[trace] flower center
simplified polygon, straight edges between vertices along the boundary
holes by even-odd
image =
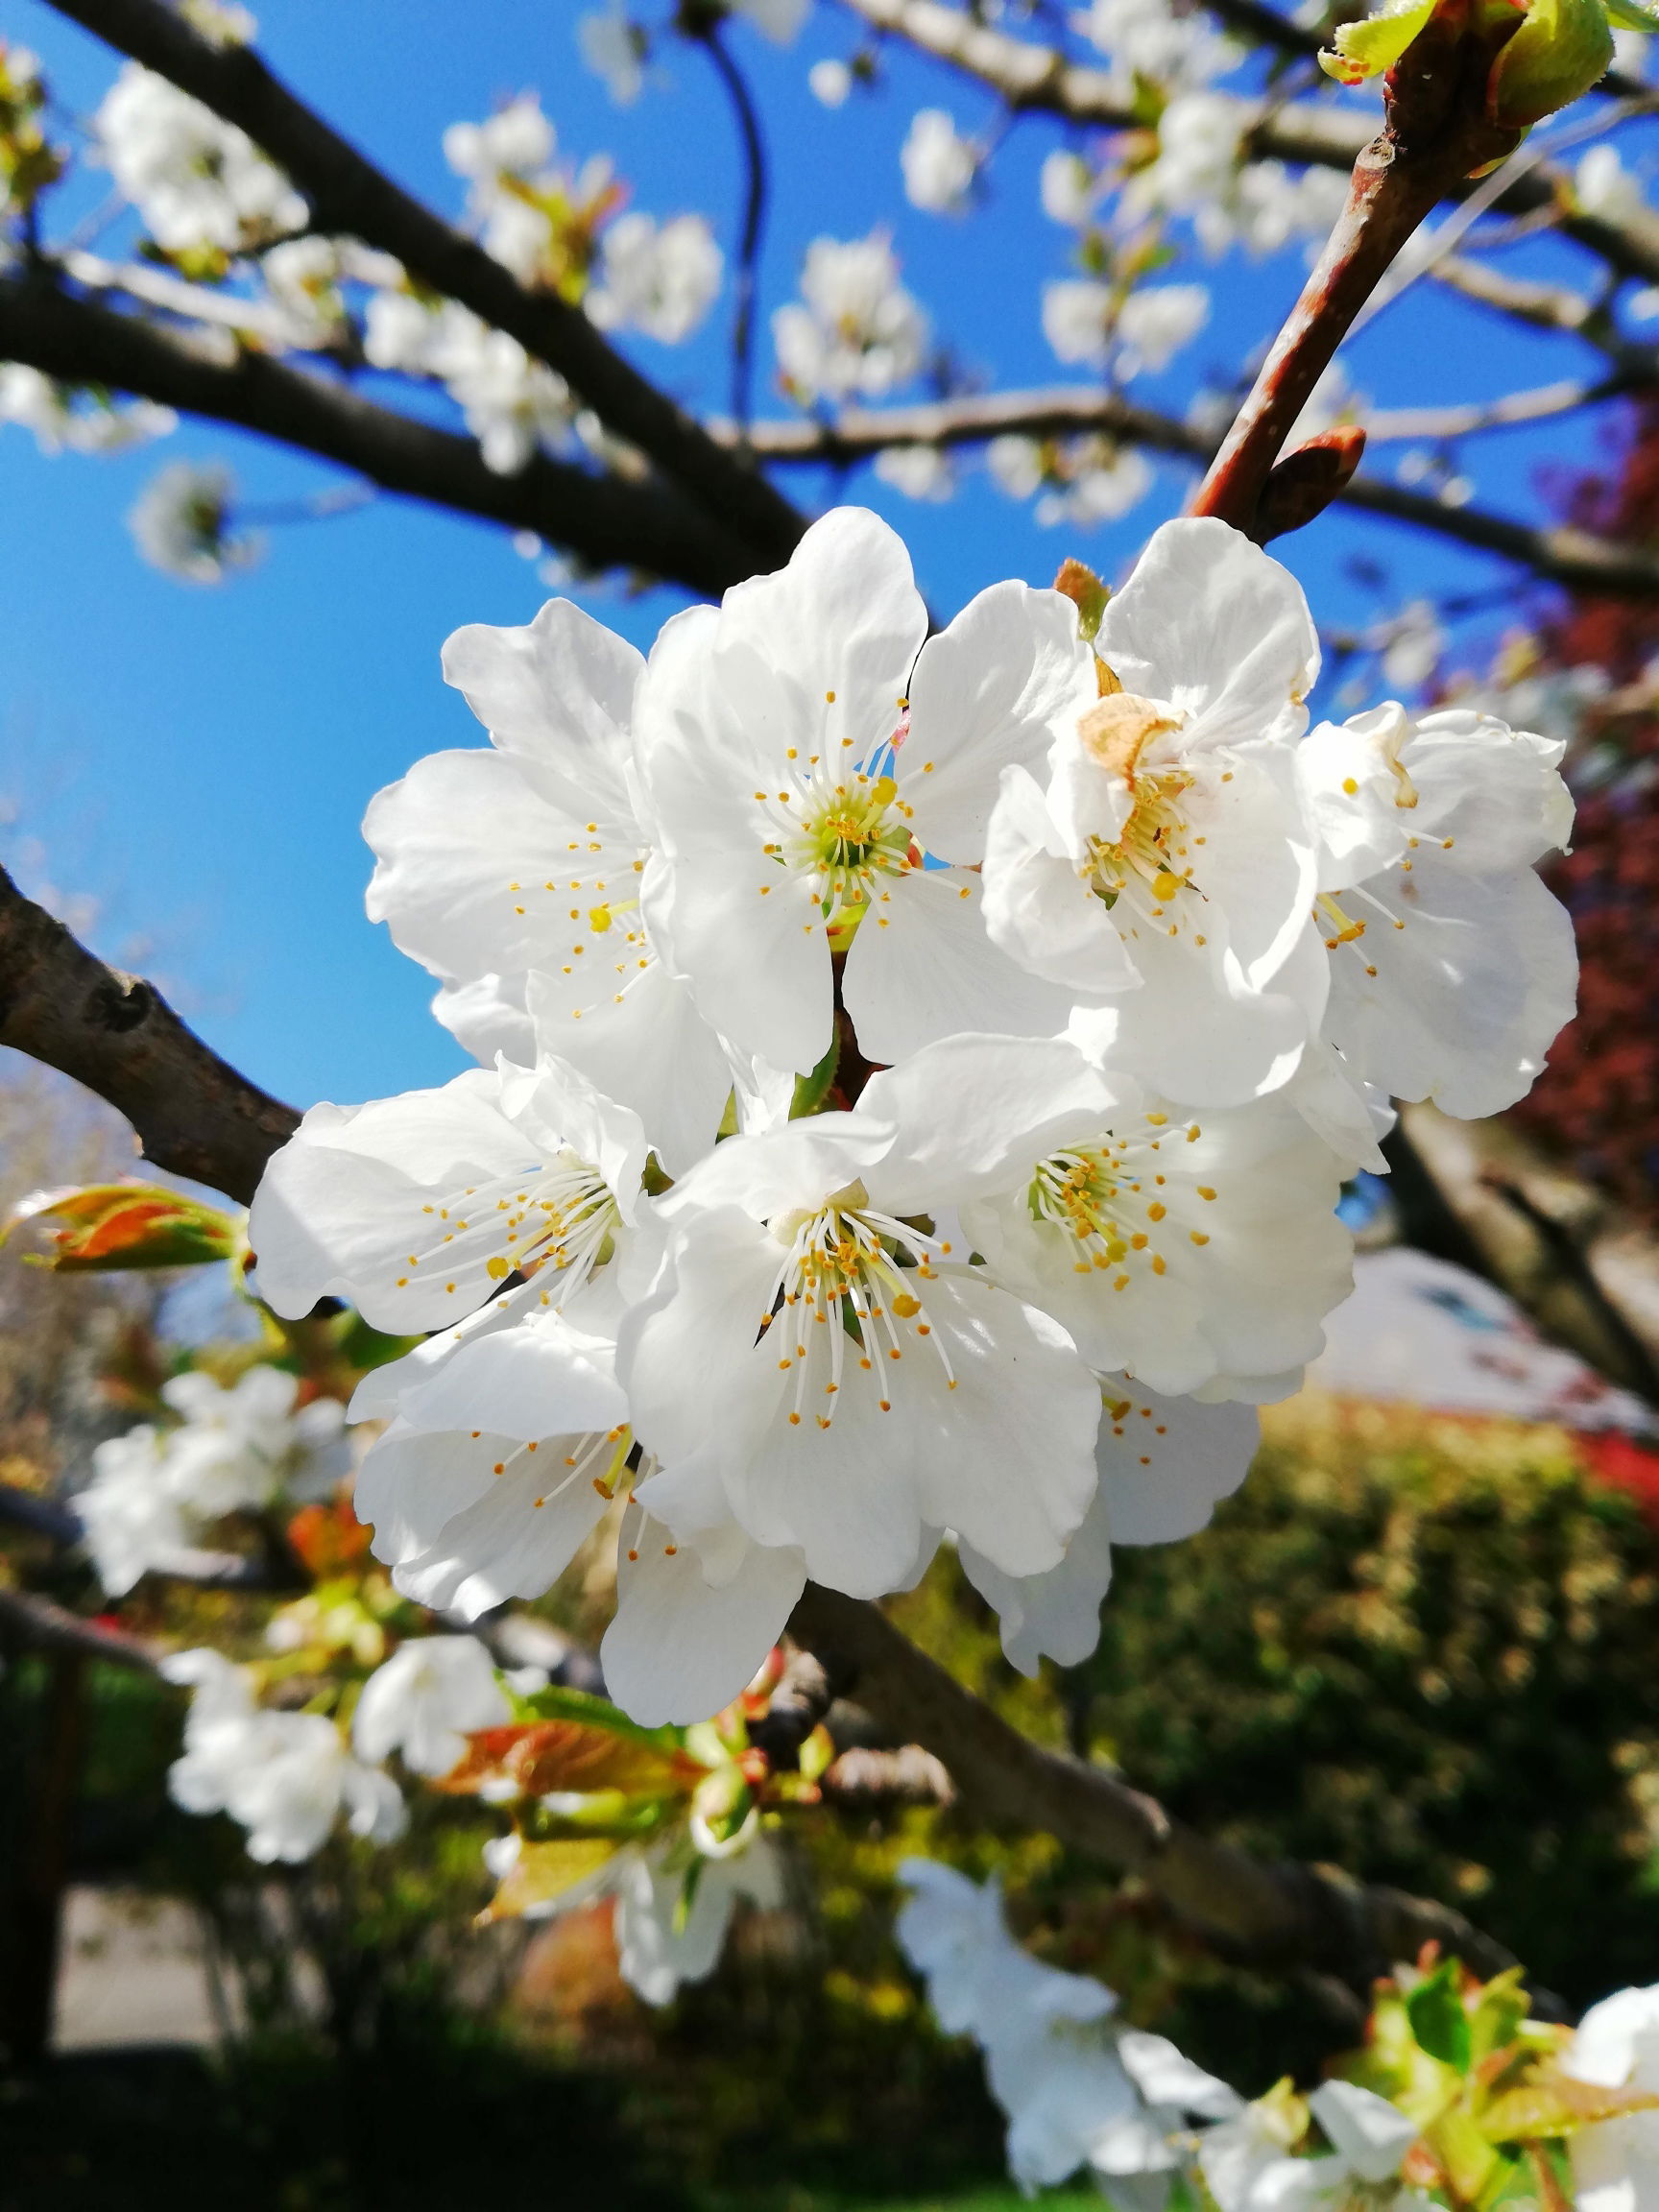
[[[1129,926],[1141,920],[1160,923],[1171,936],[1178,933],[1178,921],[1169,919],[1168,907],[1185,893],[1193,891],[1190,831],[1179,802],[1195,780],[1188,770],[1170,767],[1146,771],[1131,779],[1133,805],[1128,818],[1115,842],[1091,836],[1080,873],[1110,911],[1123,902]]]
[[[405,1256],[410,1273],[422,1264],[447,1269],[483,1262],[485,1274],[497,1284],[516,1272],[528,1278],[547,1269],[566,1279],[542,1291],[541,1304],[557,1305],[607,1260],[622,1215],[611,1189],[596,1167],[566,1149],[550,1162],[535,1164],[516,1175],[463,1189],[445,1202],[422,1207],[434,1239],[423,1250]],[[400,1288],[410,1281],[408,1273],[396,1279]]]
[[[1073,1248],[1073,1271],[1080,1275],[1110,1273],[1115,1290],[1127,1288],[1137,1264],[1164,1276],[1168,1263],[1157,1244],[1168,1214],[1168,1177],[1155,1157],[1179,1142],[1195,1143],[1203,1133],[1196,1121],[1172,1125],[1164,1113],[1147,1114],[1145,1134],[1106,1132],[1094,1143],[1074,1145],[1048,1157],[1037,1166],[1026,1195],[1032,1218],[1061,1231]],[[1209,1240],[1205,1233],[1187,1230],[1187,1238],[1200,1245]],[[1215,1191],[1199,1186],[1199,1198],[1213,1201]]]
[[[856,927],[872,899],[872,889],[878,876],[905,874],[913,864],[911,832],[894,803],[898,792],[893,779],[855,772],[852,780],[831,785],[816,778],[806,793],[798,829],[782,847],[785,862],[803,872],[832,933]]]
[[[808,1412],[822,1431],[830,1429],[844,1386],[868,1392],[883,1413],[892,1410],[892,1379],[906,1355],[930,1346],[944,1368],[948,1388],[956,1386],[948,1352],[929,1321],[920,1286],[938,1278],[932,1262],[950,1254],[950,1246],[869,1207],[861,1185],[854,1184],[815,1210],[785,1215],[771,1225],[785,1252],[757,1340],[779,1352],[778,1369],[795,1376],[789,1425],[799,1427]]]

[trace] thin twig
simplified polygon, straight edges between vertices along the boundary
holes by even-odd
[[[731,100],[742,147],[745,168],[745,198],[735,274],[732,343],[732,412],[738,430],[737,446],[744,449],[753,410],[753,337],[758,264],[767,199],[767,160],[758,116],[746,79],[725,44],[717,21],[712,21],[698,35]]]
[[[350,468],[386,489],[536,533],[595,569],[645,570],[711,597],[754,571],[754,557],[744,540],[723,529],[672,487],[658,480],[634,482],[539,455],[513,476],[487,469],[475,442],[378,405],[338,381],[252,351],[229,359],[189,335],[74,296],[51,282],[49,269],[41,266],[19,276],[0,276],[0,358],[23,361],[67,382],[96,382],[191,413],[236,423]]]
[[[93,1658],[153,1673],[158,1671],[162,1652],[148,1641],[112,1625],[80,1616],[45,1598],[0,1584],[0,1626],[30,1648],[81,1652]]]

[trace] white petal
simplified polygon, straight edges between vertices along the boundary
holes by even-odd
[[[1214,518],[1184,518],[1162,525],[1142,554],[1129,582],[1109,602],[1095,645],[1127,691],[1169,703],[1188,717],[1186,742],[1199,748],[1274,736],[1298,736],[1305,719],[1300,704],[1311,688],[1320,661],[1317,637],[1302,590],[1288,571],[1238,532]]]
[[[895,771],[901,797],[914,808],[914,832],[926,853],[969,865],[983,859],[987,828],[1003,768],[1015,763],[1034,772],[1042,766],[1057,730],[1070,730],[1097,695],[1094,655],[1079,637],[1075,605],[1060,593],[1009,580],[977,594],[946,630],[924,644],[909,685],[910,724]]]
[[[1309,2104],[1316,2120],[1339,2154],[1361,2179],[1376,2184],[1394,2176],[1418,2132],[1416,2124],[1384,2098],[1347,2081],[1333,2079],[1310,2092]]]
[[[635,689],[645,663],[636,649],[566,600],[547,602],[530,625],[512,629],[471,624],[453,633],[444,648],[444,679],[462,691],[471,709],[504,749],[527,755],[614,809],[627,805],[628,732]]]
[[[1064,1027],[1070,1009],[1067,993],[1022,971],[986,933],[979,876],[965,869],[911,870],[880,892],[849,949],[843,979],[843,998],[865,1056],[887,1065],[936,1040],[967,1031],[1050,1037]]]
[[[874,1194],[885,1211],[902,1217],[1028,1183],[1032,1166],[1068,1138],[1094,1134],[1109,1120],[1116,1095],[1096,1067],[1067,1038],[1030,1039],[971,1034],[950,1037],[874,1075],[860,1095],[859,1112],[894,1123],[897,1133],[892,1148],[869,1179]]]
[[[1370,881],[1367,934],[1334,955],[1327,1034],[1359,1074],[1402,1100],[1433,1099],[1445,1113],[1477,1118],[1497,1112],[1524,1096],[1543,1066],[1550,1046],[1575,1010],[1577,961],[1571,918],[1530,869],[1490,877],[1469,877],[1420,851],[1409,875],[1398,870]]]
[[[376,794],[365,816],[364,834],[377,857],[366,902],[370,920],[387,922],[398,948],[440,975],[463,980],[539,968],[560,976],[571,970],[570,990],[606,991],[610,945],[596,939],[589,915],[637,897],[639,831],[630,817],[618,825],[579,795],[562,807],[550,805],[513,757],[478,749],[437,753],[418,762],[404,779]],[[626,930],[613,924],[618,943]]]
[[[1024,770],[1014,766],[1005,772],[988,833],[984,870],[986,929],[994,942],[1029,974],[1095,998],[1139,988],[1139,976],[1112,917],[1081,875],[1038,784]]]
[[[434,997],[431,1011],[469,1054],[485,1066],[493,1067],[500,1055],[519,1065],[535,1060],[537,1049],[535,1031],[525,1003],[529,976],[485,974],[467,983],[445,983]]]
[[[1216,1503],[1237,1491],[1248,1472],[1259,1442],[1260,1423],[1254,1407],[1236,1405],[1206,1406],[1190,1399],[1162,1398],[1137,1384],[1109,1380],[1105,1387],[1111,1404],[1101,1426],[1098,1453],[1100,1494],[1115,1543],[1136,1546],[1179,1540],[1207,1526]]]
[[[624,1549],[617,1559],[617,1612],[601,1644],[600,1658],[609,1695],[641,1725],[698,1722],[722,1710],[741,1693],[777,1644],[805,1582],[805,1565],[798,1550],[770,1551],[745,1543],[740,1562],[717,1589],[706,1579],[696,1551],[685,1544],[670,1552],[667,1530],[648,1520],[638,1533],[637,1561]]]
[[[376,1328],[401,1333],[439,1326],[482,1302],[493,1286],[483,1245],[446,1268],[442,1230],[432,1233],[438,1212],[458,1190],[538,1166],[534,1150],[498,1110],[498,1078],[477,1070],[443,1087],[351,1108],[315,1106],[266,1170],[250,1214],[250,1239],[257,1256],[259,1294],[287,1318],[301,1317],[325,1294],[347,1298]]]

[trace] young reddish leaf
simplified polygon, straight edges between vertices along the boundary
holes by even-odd
[[[53,1248],[44,1262],[57,1271],[120,1270],[200,1264],[232,1259],[242,1243],[239,1224],[228,1214],[179,1192],[135,1182],[121,1182],[38,1194],[16,1207],[9,1228],[25,1221],[49,1225]]]
[[[479,1918],[483,1924],[517,1916],[532,1909],[554,1902],[601,1870],[619,1848],[613,1840],[603,1838],[581,1838],[522,1842],[517,1859],[501,1882],[493,1898]]]

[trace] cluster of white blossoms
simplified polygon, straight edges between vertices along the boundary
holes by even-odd
[[[352,1455],[344,1434],[345,1410],[338,1401],[322,1397],[297,1407],[298,1379],[278,1369],[254,1365],[226,1389],[204,1371],[187,1371],[163,1383],[160,1394],[177,1426],[141,1425],[98,1446],[92,1454],[92,1478],[74,1502],[102,1588],[111,1597],[126,1593],[147,1572],[177,1560],[209,1525],[234,1512],[262,1509],[280,1497],[298,1504],[327,1497],[352,1465]]]
[[[1325,2212],[1360,2203],[1383,2212],[1430,2212],[1436,2200],[1402,2176],[1420,2132],[1417,2122],[1382,2096],[1344,2079],[1327,2080],[1305,2099],[1326,2147],[1293,2155],[1303,2124],[1278,2091],[1248,2104],[1231,2086],[1199,2069],[1167,2039],[1119,2025],[1117,1994],[1094,1979],[1044,1966],[1009,1936],[995,1878],[982,1887],[937,1862],[912,1858],[899,1871],[910,1894],[896,1922],[901,1948],[924,1980],[941,2028],[973,2036],[983,2052],[989,2085],[1008,2123],[1005,2152],[1011,2176],[1028,2195],[1086,2171],[1112,2202],[1144,2212],[1199,2196],[1224,2212]],[[1659,2113],[1637,2111],[1575,2127],[1568,2139],[1578,2212],[1636,2212],[1659,2194]],[[1659,2091],[1659,1987],[1622,1990],[1589,2009],[1560,2058],[1561,2073],[1606,2089]]]
[[[307,204],[286,177],[242,132],[159,76],[129,61],[92,119],[102,156],[121,194],[134,206],[156,244],[171,252],[211,248],[229,255],[302,228],[308,218]]]
[[[0,424],[12,423],[31,432],[43,454],[54,455],[66,451],[103,455],[173,432],[178,421],[172,410],[145,400],[121,402],[78,392],[21,363],[0,361]]]
[[[444,661],[493,743],[431,756],[371,804],[372,912],[442,983],[435,1009],[483,1064],[442,1087],[355,1107],[315,1106],[265,1174],[250,1222],[261,1295],[286,1316],[338,1294],[386,1332],[434,1334],[362,1383],[353,1411],[390,1423],[364,1461],[356,1501],[400,1590],[463,1617],[544,1590],[605,1517],[616,1527],[618,1606],[601,1654],[613,1699],[640,1721],[699,1720],[735,1697],[776,1641],[807,1576],[861,1599],[909,1586],[950,1532],[1022,1668],[1093,1648],[1114,1545],[1192,1532],[1247,1471],[1260,1402],[1292,1389],[1351,1282],[1350,1238],[1334,1212],[1343,1176],[1379,1156],[1393,1096],[1480,1115],[1521,1095],[1574,1002],[1573,935],[1532,866],[1569,829],[1558,745],[1465,709],[1413,718],[1396,705],[1308,731],[1318,645],[1301,590],[1285,568],[1217,520],[1166,524],[1087,643],[1071,599],[1013,581],[991,587],[934,637],[897,536],[868,512],[839,509],[809,529],[788,565],[669,621],[647,659],[563,600],[522,629],[464,628]]]
[[[1155,479],[1151,466],[1138,448],[1122,445],[1101,433],[1084,433],[1064,439],[1041,440],[1016,434],[999,435],[987,448],[986,463],[992,479],[1008,497],[1022,501],[1035,495],[1034,519],[1045,528],[1068,525],[1081,530],[1122,517],[1151,492]]]
[[[879,230],[861,240],[816,239],[806,251],[801,281],[802,300],[778,309],[771,320],[781,381],[800,403],[880,398],[918,373],[926,357],[929,325],[925,312],[902,284],[889,239]]]
[[[257,1862],[299,1863],[316,1855],[344,1815],[352,1833],[380,1844],[397,1840],[407,1822],[402,1793],[383,1763],[397,1756],[407,1772],[428,1778],[443,1777],[464,1757],[469,1733],[505,1722],[512,1707],[486,1649],[471,1636],[431,1636],[406,1640],[364,1682],[348,1733],[327,1714],[262,1706],[259,1668],[236,1665],[209,1647],[175,1653],[161,1664],[166,1680],[192,1689],[182,1754],[169,1771],[169,1792],[182,1809],[198,1815],[226,1812],[247,1830],[247,1852]],[[268,1641],[283,1649],[284,1615],[273,1619]]]

